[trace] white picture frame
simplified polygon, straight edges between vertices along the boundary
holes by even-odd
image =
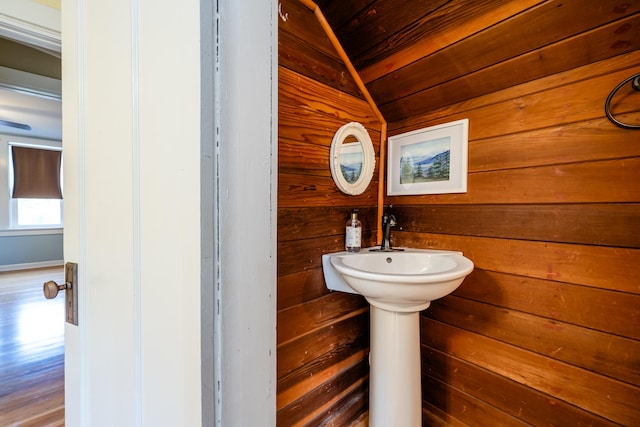
[[[387,195],[416,195],[458,193],[465,193],[467,189],[468,151],[468,119],[455,121],[397,135],[388,138],[388,144]]]

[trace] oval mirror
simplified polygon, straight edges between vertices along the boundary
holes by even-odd
[[[365,191],[372,179],[375,166],[375,154],[370,136],[364,126],[356,122],[350,122],[341,127],[335,134],[332,141],[330,155],[330,168],[333,179],[337,187],[343,192],[350,195],[359,195]]]

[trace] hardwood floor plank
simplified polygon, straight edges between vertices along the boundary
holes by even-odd
[[[62,293],[52,300],[45,299],[42,292],[42,284],[48,280],[55,280],[59,283],[64,282],[64,272],[62,267],[0,273],[0,425],[21,427],[64,426],[64,297]]]

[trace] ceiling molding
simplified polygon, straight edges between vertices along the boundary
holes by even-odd
[[[50,54],[59,58],[61,55],[61,11],[38,3],[21,0],[8,0],[5,4],[3,1],[3,9],[0,15],[0,36],[12,40],[40,49]]]

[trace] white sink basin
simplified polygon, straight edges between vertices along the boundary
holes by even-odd
[[[419,312],[429,306],[430,302],[453,292],[474,268],[473,263],[459,252],[405,248],[401,251],[383,252],[364,249],[357,253],[345,252],[326,254],[322,256],[323,270],[327,287],[332,290],[364,295],[371,305],[370,316],[370,333],[369,427],[386,427],[391,426],[420,427],[422,410]]]
[[[406,248],[402,251],[384,252],[374,252],[364,249],[357,253],[341,252],[323,255],[323,269],[328,289],[364,295],[371,305],[387,310],[399,312],[410,312],[423,310],[429,306],[430,301],[446,296],[455,290],[473,269],[473,263],[459,252],[449,251]]]

